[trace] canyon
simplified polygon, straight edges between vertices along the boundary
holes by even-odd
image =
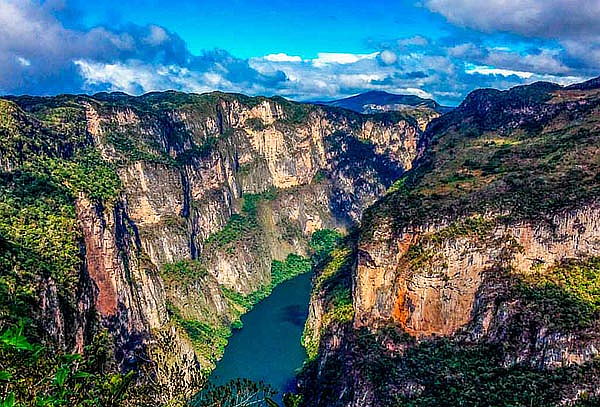
[[[38,265],[22,265],[28,276],[6,270],[6,276],[32,288],[21,315],[35,315],[32,331],[40,331],[40,340],[62,351],[85,355],[94,337],[106,331],[111,354],[106,368],[115,372],[137,372],[139,383],[153,382],[152,396],[159,403],[183,403],[199,389],[222,354],[232,327],[254,302],[268,295],[274,283],[306,266],[310,239],[315,231],[334,229],[342,232],[356,225],[365,209],[412,165],[422,133],[415,117],[395,112],[383,115],[362,115],[339,109],[294,103],[280,98],[256,98],[220,93],[199,95],[167,92],[134,97],[116,93],[89,96],[21,97],[2,99],[0,163],[3,171],[3,210],[7,217],[1,232],[17,253],[25,249],[53,264],[56,258],[67,257],[65,242],[70,246],[69,261],[61,271],[45,270]],[[65,228],[51,232],[43,226],[55,222],[53,208],[48,211],[43,200],[47,189],[60,191]],[[34,228],[40,225],[27,240],[19,232],[20,227]],[[18,200],[25,194],[39,194],[24,202]],[[276,266],[283,270],[284,277],[273,275]],[[26,191],[33,184],[40,190]]]
[[[279,283],[313,268],[312,292],[302,342],[309,356],[299,377],[298,399],[303,406],[592,405],[599,399],[600,239],[599,167],[600,88],[595,80],[567,87],[541,82],[504,91],[474,90],[457,109],[437,111],[429,107],[365,114],[330,106],[295,103],[278,97],[266,98],[216,92],[201,95],[173,92],[151,93],[137,97],[116,93],[46,97],[7,97],[0,100],[1,235],[0,326],[22,343],[37,342],[59,354],[74,355],[68,380],[89,380],[103,398],[103,385],[76,373],[89,362],[95,378],[113,374],[116,387],[107,405],[183,405],[201,388],[221,357],[232,329],[241,326],[240,317]],[[346,236],[320,257],[315,256],[314,236],[333,231]],[[0,355],[7,364],[32,346]],[[10,388],[21,397],[29,397],[22,380]]]
[[[599,336],[598,284],[600,280],[598,261],[600,247],[598,193],[599,92],[596,80],[566,88],[543,82],[504,91],[480,90],[473,92],[459,107],[431,123],[423,137],[423,152],[412,169],[396,182],[389,192],[366,211],[359,230],[333,253],[331,262],[318,270],[305,335],[310,361],[303,374],[304,402],[310,406],[578,405],[598,405],[600,372],[598,368]]]

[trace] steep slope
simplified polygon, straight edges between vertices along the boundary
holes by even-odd
[[[138,371],[144,382],[153,381],[152,391],[143,390],[154,403],[182,402],[193,393],[220,356],[231,328],[252,303],[268,294],[274,284],[306,268],[307,243],[314,231],[322,229],[345,229],[355,224],[365,209],[409,167],[416,156],[421,132],[414,117],[399,113],[365,116],[335,109],[292,103],[280,98],[265,99],[218,93],[199,95],[165,92],[132,97],[119,93],[92,96],[23,97],[0,99],[0,165],[2,169],[0,243],[7,249],[2,252],[0,289],[7,295],[0,311],[0,332],[22,333],[11,329],[23,321],[26,337],[63,353],[84,354],[84,360],[97,360],[89,345],[104,332],[107,348],[100,371]],[[32,394],[15,379],[7,388],[22,398]],[[78,386],[77,367],[69,367],[68,383]],[[7,375],[18,375],[18,368],[9,364]],[[58,391],[52,381],[41,393]],[[14,354],[12,349],[3,359],[10,362]],[[112,394],[123,395],[118,388]]]
[[[600,326],[600,170],[600,90],[592,83],[566,88],[544,82],[505,91],[481,90],[473,92],[458,108],[430,124],[421,147],[425,152],[415,168],[397,181],[386,196],[366,211],[359,234],[337,250],[318,274],[304,340],[312,360],[303,373],[306,406],[469,406],[598,405]]]

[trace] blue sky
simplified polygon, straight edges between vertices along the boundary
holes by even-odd
[[[159,23],[169,30],[175,32],[185,40],[191,52],[196,54],[205,49],[222,48],[241,58],[247,58],[283,52],[308,58],[316,57],[319,52],[365,53],[374,50],[370,43],[412,36],[416,33],[432,37],[438,37],[446,32],[448,27],[443,18],[422,7],[406,7],[407,2],[399,1],[393,2],[377,0],[368,2],[352,0],[307,1],[267,0],[254,1],[234,0],[228,2],[183,0],[173,2],[173,7],[164,7],[165,1],[149,1],[135,0],[124,2],[112,0],[93,2],[78,0],[71,4],[82,16],[82,23],[89,27],[100,25],[135,23],[141,25]]]
[[[93,2],[81,0],[0,0],[0,94],[94,93],[100,91],[123,91],[133,94],[170,89],[194,92],[217,90],[238,92],[254,95],[279,95],[298,100],[330,99],[347,96],[369,90],[381,90],[431,97],[445,104],[458,104],[470,90],[480,87],[505,88],[544,79],[565,85],[600,75],[600,0],[452,0],[342,1],[232,0],[227,2],[180,0],[106,0]]]

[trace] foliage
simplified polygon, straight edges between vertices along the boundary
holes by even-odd
[[[541,269],[525,277],[516,287],[518,296],[527,302],[527,311],[533,314],[532,319],[543,323],[547,326],[564,330],[586,329],[593,326],[600,318],[600,257],[592,257],[588,259],[567,260],[560,264],[550,266],[546,270]]]
[[[221,288],[223,293],[232,303],[237,305],[248,311],[255,305],[270,295],[273,289],[278,285],[283,282],[310,271],[312,266],[311,260],[302,256],[295,254],[289,254],[284,261],[273,260],[271,268],[271,282],[255,291],[245,296],[239,293],[225,287]]]
[[[192,343],[196,352],[205,360],[214,363],[222,357],[227,344],[227,340],[231,335],[231,327],[220,325],[216,326],[200,321],[184,318],[176,308],[170,304],[166,305],[172,320],[186,332]]]
[[[153,152],[151,147],[148,143],[143,141],[134,129],[118,127],[114,125],[108,125],[106,141],[114,146],[124,159],[124,162],[144,161],[159,164],[172,165],[177,164],[175,160],[167,154],[161,152],[159,153]]]
[[[548,89],[533,87],[486,95],[486,106],[493,110],[479,110],[480,104],[475,99],[436,121],[428,129],[426,137],[428,144],[425,155],[419,160],[419,165],[404,175],[385,197],[365,212],[362,224],[364,239],[371,239],[380,222],[390,222],[395,230],[423,222],[437,222],[480,214],[503,214],[502,221],[535,220],[551,220],[552,213],[590,199],[600,193],[598,152],[600,136],[594,112],[600,102],[599,98],[589,97],[571,112],[577,115],[577,121],[560,114],[566,107],[545,104],[549,96]],[[521,106],[528,106],[526,114]]]
[[[319,264],[328,258],[340,242],[342,238],[342,234],[336,230],[328,229],[321,229],[316,231],[312,234],[309,246],[312,251],[315,264]]]
[[[7,315],[15,317],[30,315],[29,307],[35,300],[38,279],[51,278],[56,282],[63,297],[70,296],[77,279],[81,262],[79,242],[74,209],[69,191],[50,177],[24,172],[0,173],[0,295],[0,317]]]
[[[323,246],[331,251],[325,256],[325,260],[318,264],[316,268],[316,275],[313,285],[313,295],[318,295],[318,301],[322,301],[324,306],[321,328],[317,336],[309,323],[305,325],[301,341],[307,352],[308,362],[313,361],[318,355],[321,337],[331,325],[345,324],[353,320],[354,316],[351,289],[351,265],[355,255],[356,235],[352,233],[342,241],[337,241],[335,234],[325,233],[320,235],[329,237],[323,241],[319,236],[316,241],[321,243],[328,242]],[[329,243],[337,242],[334,249]]]
[[[79,154],[72,160],[56,159],[50,158],[43,160],[34,168],[42,174],[46,173],[54,180],[58,183],[64,185],[74,197],[81,193],[85,193],[88,197],[98,200],[109,201],[117,196],[121,189],[121,181],[113,167],[101,158],[99,154],[94,150],[88,150]]]
[[[394,375],[397,382],[414,381],[422,390],[411,396],[399,395],[398,405],[410,407],[461,406],[469,406],[528,407],[532,405],[559,406],[561,391],[565,386],[572,386],[574,382],[594,382],[600,373],[600,365],[594,362],[580,367],[561,368],[554,371],[540,370],[518,365],[503,367],[502,349],[491,345],[465,345],[442,339],[421,344],[408,350],[405,355],[399,359],[383,357],[379,362],[370,364],[372,379],[377,383],[382,384],[389,381],[389,375]],[[380,390],[385,394],[385,387]]]
[[[276,407],[279,405],[274,402],[272,398],[277,392],[269,386],[261,382],[256,382],[246,379],[234,379],[223,385],[217,386],[210,384],[203,389],[191,403],[193,407]]]
[[[223,228],[219,231],[210,235],[205,241],[205,244],[215,246],[219,248],[223,248],[245,237],[256,230],[258,226],[258,206],[261,200],[274,200],[277,196],[277,189],[271,188],[260,194],[245,194],[243,197],[242,214],[233,214]]]
[[[176,160],[179,165],[182,165],[188,162],[193,158],[203,158],[208,157],[211,152],[213,151],[219,140],[219,138],[213,136],[209,136],[199,145],[195,145],[190,149],[187,150],[180,154],[178,154]]]
[[[281,283],[297,276],[308,272],[311,270],[312,264],[311,260],[302,256],[295,254],[289,254],[284,261],[273,260],[271,268],[271,284],[275,286]]]
[[[182,260],[177,262],[165,264],[161,271],[161,276],[166,280],[173,280],[177,282],[188,283],[198,281],[209,273],[199,260]]]
[[[219,231],[210,235],[205,241],[205,245],[215,245],[221,248],[225,247],[231,243],[239,240],[244,236],[254,230],[256,226],[254,219],[238,214],[233,214],[229,219],[225,226]]]
[[[255,131],[260,131],[264,130],[267,126],[265,126],[265,125],[261,118],[255,117],[257,118],[250,118],[245,121],[245,125],[249,127]]]
[[[335,352],[320,360],[318,385],[322,386],[319,391],[320,402],[324,405],[335,404],[339,397],[352,398],[352,394],[339,395],[339,386],[344,385],[349,368],[360,371],[372,392],[373,405],[405,407],[489,407],[522,407],[541,406],[558,407],[563,399],[572,399],[576,396],[572,390],[574,385],[593,390],[600,376],[600,359],[584,364],[548,370],[542,370],[523,364],[506,364],[507,356],[502,345],[466,343],[446,338],[416,340],[396,327],[389,327],[375,332],[364,328],[345,332],[347,336],[346,347],[342,352]],[[397,350],[390,350],[389,343],[394,343]],[[578,395],[583,400],[588,398],[584,392]],[[308,367],[313,370],[317,367],[313,363]],[[314,372],[305,377],[310,380]]]
[[[311,181],[312,184],[318,184],[326,180],[327,178],[327,174],[325,170],[319,169],[314,175]]]
[[[34,343],[26,336],[24,320],[16,325],[8,326],[0,335],[0,364],[4,370],[0,375],[4,388],[0,393],[0,398],[6,406],[30,405],[54,407],[61,406],[117,406],[138,405],[139,400],[132,404],[131,384],[134,378],[133,372],[123,375],[104,371],[105,367],[112,359],[112,354],[106,344],[107,336],[103,334],[98,335],[94,343],[86,348],[83,355],[61,353],[51,347],[45,347],[38,343]]]
[[[282,119],[280,119],[281,122],[294,125],[303,123],[307,118],[311,111],[313,111],[314,107],[313,105],[294,102],[288,100],[281,97],[276,96],[271,99],[281,105],[284,111],[285,117]]]
[[[407,187],[406,186],[406,182],[407,178],[406,177],[402,177],[397,180],[388,188],[387,193],[389,194],[397,192],[404,194],[408,193]]]

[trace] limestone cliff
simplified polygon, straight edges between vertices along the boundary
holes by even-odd
[[[280,98],[256,98],[218,93],[199,95],[166,92],[134,97],[121,94],[43,98],[19,97],[2,102],[0,163],[7,178],[23,171],[66,191],[74,209],[67,217],[73,229],[64,238],[80,248],[81,272],[76,276],[77,264],[72,265],[73,290],[82,292],[79,299],[69,295],[70,309],[59,309],[52,293],[54,280],[40,284],[49,294],[43,297],[41,318],[49,319],[45,327],[70,350],[82,352],[98,328],[107,329],[113,338],[116,362],[122,370],[143,368],[160,389],[159,402],[186,398],[196,389],[202,375],[220,355],[228,328],[245,309],[236,301],[270,285],[272,260],[285,260],[290,253],[306,254],[308,240],[314,231],[327,228],[347,229],[359,220],[363,211],[405,171],[412,167],[422,133],[416,118],[403,114],[362,115],[339,109],[293,103]],[[61,313],[82,322],[71,324]]]
[[[460,406],[597,405],[598,399],[600,336],[599,283],[600,233],[599,170],[598,166],[600,95],[597,88],[563,88],[553,84],[539,83],[502,92],[483,89],[470,94],[460,107],[431,123],[423,139],[423,154],[415,167],[393,185],[388,194],[365,212],[358,239],[346,242],[345,257],[335,254],[319,275],[330,284],[316,284],[304,339],[313,358],[303,373],[306,406]],[[339,291],[349,291],[347,302],[339,301]]]

